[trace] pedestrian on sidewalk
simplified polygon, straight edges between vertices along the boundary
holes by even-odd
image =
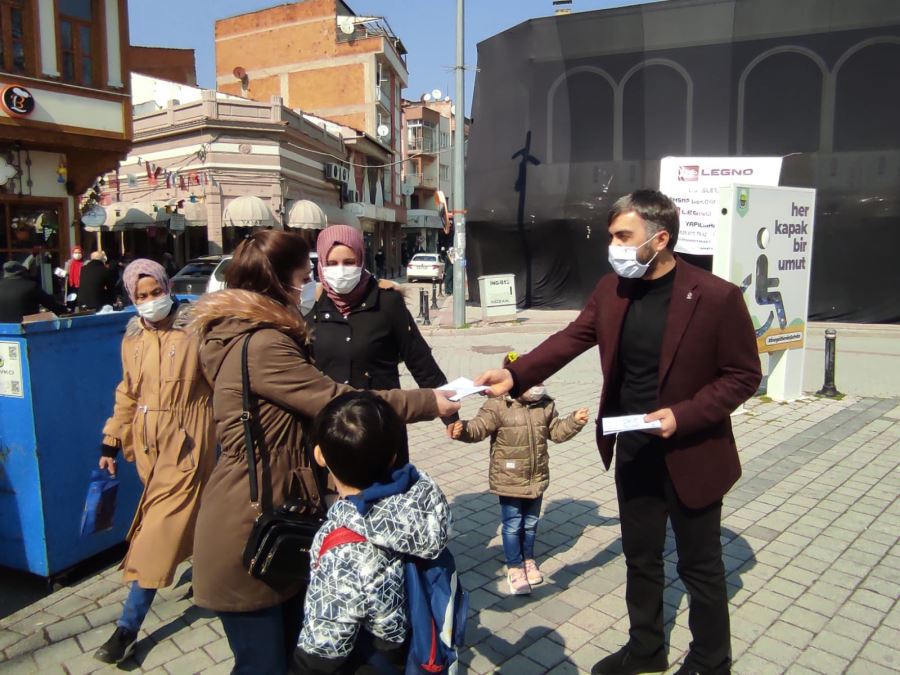
[[[23,317],[39,313],[41,307],[59,315],[66,314],[67,308],[42,289],[37,282],[30,278],[26,269],[23,264],[15,261],[8,261],[3,264],[3,277],[0,281],[0,323],[20,323]]]
[[[65,274],[64,303],[74,311],[81,278],[81,272],[84,265],[83,260],[83,250],[81,246],[77,245],[72,248],[72,257],[65,264],[64,270]]]
[[[599,346],[604,379],[597,422],[597,444],[606,469],[616,454],[615,474],[626,568],[626,602],[631,626],[627,645],[593,665],[593,675],[632,674],[665,671],[668,665],[663,620],[663,554],[667,520],[671,520],[678,554],[677,570],[689,594],[690,653],[677,673],[729,674],[731,659],[728,599],[720,538],[723,497],[740,476],[741,470],[729,414],[756,392],[762,377],[753,326],[739,287],[691,265],[674,254],[679,228],[678,208],[668,197],[654,190],[641,190],[617,200],[608,215],[609,261],[615,273],[602,277],[577,320],[504,369],[485,372],[475,383],[492,385],[491,395],[517,395],[546,378],[591,347]],[[603,435],[603,417],[634,414],[661,425],[648,431]]]
[[[456,422],[447,429],[453,439],[475,444],[490,436],[489,488],[491,492],[499,496],[502,543],[506,562],[509,593],[513,595],[529,594],[534,586],[543,582],[543,576],[536,562],[534,550],[543,496],[550,482],[548,442],[562,443],[572,439],[588,422],[588,410],[582,407],[563,420],[557,413],[554,401],[543,384],[537,384],[515,398],[507,396],[487,401],[472,420]],[[519,358],[515,352],[510,352],[503,360],[504,368]]]
[[[90,261],[81,268],[80,283],[76,301],[78,308],[85,308],[93,310],[99,310],[106,305],[112,306],[115,300],[115,278],[108,266],[107,255],[102,251],[93,251],[90,256]]]
[[[137,259],[124,272],[124,285],[139,314],[128,323],[122,345],[123,379],[116,389],[113,415],[104,425],[99,467],[115,475],[120,450],[127,461],[134,462],[144,488],[128,537],[128,550],[121,566],[130,591],[112,637],[95,652],[96,659],[108,663],[120,663],[132,655],[140,628],[158,589],[171,585],[177,565],[191,556],[195,525],[201,491],[215,464],[215,432],[211,402],[211,389],[201,373],[198,355],[199,339],[187,330],[192,307],[177,302],[171,294],[168,276],[160,265],[148,259]]]
[[[447,383],[447,378],[439,367],[407,306],[402,288],[391,281],[376,279],[362,267],[364,240],[360,230],[344,225],[334,225],[321,230],[317,242],[320,285],[317,290],[317,300],[305,319],[314,327],[312,348],[316,367],[332,379],[358,389],[400,389],[399,363],[405,363],[417,385],[422,388],[437,388]],[[408,444],[404,430],[404,442],[398,456],[398,466],[409,462]],[[457,420],[459,416],[454,415],[443,421],[448,424]]]
[[[274,587],[250,575],[241,558],[257,516],[302,496],[319,503],[330,496],[320,494],[304,449],[311,421],[332,399],[353,389],[320,373],[312,363],[309,347],[310,331],[299,308],[312,281],[308,246],[299,234],[274,230],[258,230],[239,244],[226,274],[227,289],[204,297],[197,303],[195,328],[200,335],[202,368],[214,391],[214,411],[221,454],[203,496],[196,531],[193,563],[194,602],[218,614],[235,659],[233,674],[240,675],[283,675],[289,666],[300,629],[305,584],[301,580],[283,587]],[[457,411],[460,404],[450,402],[443,391],[379,391],[405,422],[428,420]],[[248,336],[249,392],[255,407],[253,418],[259,422],[258,474],[262,483],[258,510],[250,505],[249,475],[243,428],[242,348]]]

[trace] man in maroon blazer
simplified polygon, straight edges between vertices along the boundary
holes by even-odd
[[[730,673],[730,633],[725,576],[720,539],[722,498],[739,477],[741,471],[729,414],[756,392],[762,377],[754,330],[739,288],[688,263],[673,253],[679,230],[678,209],[664,194],[643,189],[619,199],[609,212],[609,261],[616,273],[603,276],[577,320],[504,369],[485,372],[476,382],[491,385],[491,395],[518,394],[543,381],[595,344],[600,350],[603,381],[596,432],[599,451],[607,470],[616,454],[615,474],[624,554],[627,567],[626,600],[630,620],[629,643],[593,666],[594,675],[658,673],[668,668],[663,623],[663,553],[667,519],[671,520],[678,552],[678,572],[690,596],[689,623],[693,638],[688,657],[678,673]],[[602,417],[642,414],[646,422],[658,420],[661,427],[650,432],[636,431],[603,436]]]

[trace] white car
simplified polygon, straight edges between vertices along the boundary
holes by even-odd
[[[406,275],[408,283],[412,283],[416,280],[427,280],[435,282],[443,282],[445,266],[438,254],[420,253],[413,256],[407,266]]]
[[[228,255],[223,257],[212,273],[207,284],[206,292],[210,293],[225,289],[227,286],[225,278],[226,271],[232,259],[232,255]],[[318,281],[318,271],[317,267],[318,257],[316,251],[310,252],[310,260],[313,280]]]

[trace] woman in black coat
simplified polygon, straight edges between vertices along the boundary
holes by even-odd
[[[399,363],[404,362],[417,384],[423,388],[436,388],[447,383],[446,377],[432,356],[430,347],[424,339],[406,305],[402,291],[394,283],[376,280],[362,265],[364,258],[364,244],[361,232],[347,225],[335,225],[322,230],[317,241],[321,292],[305,318],[313,327],[313,354],[317,368],[336,381],[361,389],[400,389]],[[404,448],[398,463],[405,464],[408,460],[408,449]],[[455,418],[443,420],[449,425]]]

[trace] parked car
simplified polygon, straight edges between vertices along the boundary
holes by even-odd
[[[191,260],[171,278],[171,290],[176,294],[199,295],[205,292],[210,278],[222,260],[223,256],[219,255],[200,257]]]
[[[412,283],[417,280],[426,280],[441,283],[443,280],[445,267],[438,254],[420,253],[413,256],[407,266],[406,274],[408,282]]]
[[[206,288],[206,292],[215,292],[226,288],[225,274],[232,258],[231,255],[221,256],[221,260],[215,268],[210,277]],[[318,260],[317,253],[313,251],[310,254],[310,260],[312,271],[313,279],[318,281],[318,275],[317,264]]]

